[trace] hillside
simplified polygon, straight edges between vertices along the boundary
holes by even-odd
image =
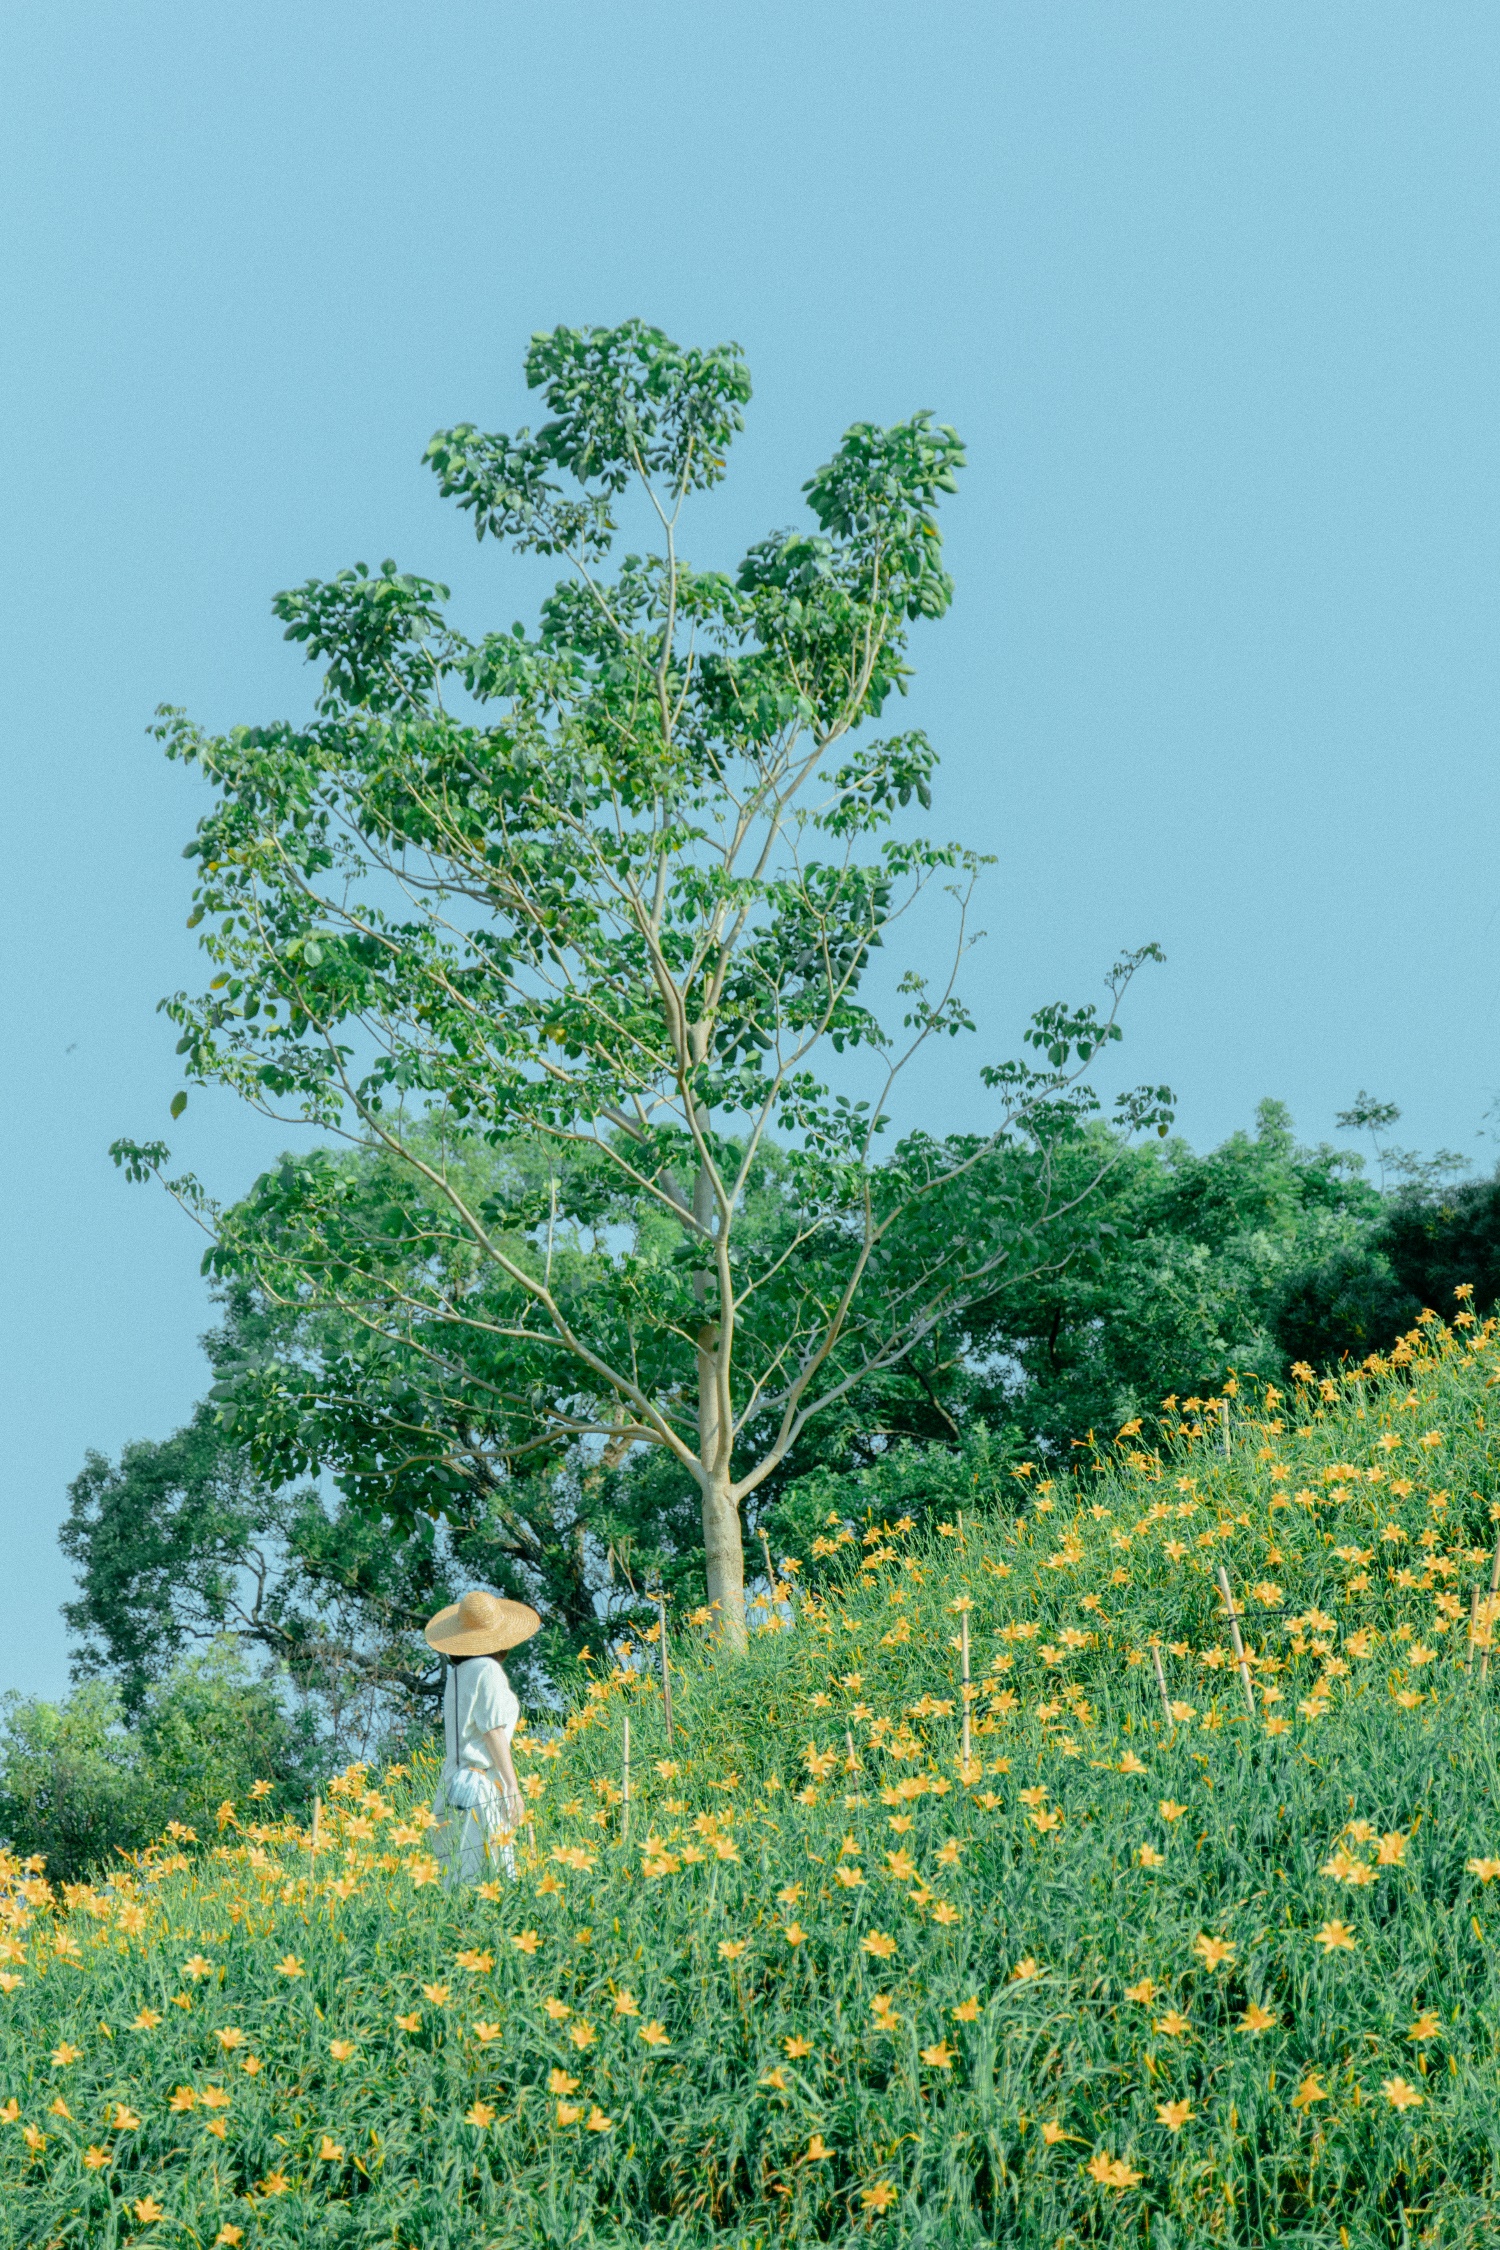
[[[938,1526],[836,1524],[783,1570],[746,1661],[719,1660],[699,1630],[675,1634],[671,1750],[653,1647],[629,1652],[522,1761],[533,1811],[517,1882],[454,1898],[437,1887],[420,1819],[430,1775],[344,1776],[312,1840],[265,1805],[224,1806],[219,1838],[174,1837],[115,1881],[53,1897],[42,1872],[16,1870],[0,1952],[0,2239],[18,2244],[514,2246],[809,2242],[1354,2246],[1493,2243],[1499,2222],[1500,1832],[1492,1701],[1487,1600],[1500,1506],[1486,1403],[1500,1379],[1500,1338],[1461,1311],[1339,1381],[1170,1404],[1157,1431],[1132,1426],[1066,1477],[1020,1472],[1013,1506]],[[1226,1641],[1221,1565],[1246,1621],[1243,1671]],[[971,1656],[971,1758],[962,1762],[964,1634]],[[630,1720],[632,1801],[621,1804],[624,1720]]]

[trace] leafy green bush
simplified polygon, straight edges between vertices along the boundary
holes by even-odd
[[[1414,1318],[1422,1303],[1403,1285],[1383,1252],[1364,1244],[1339,1250],[1291,1278],[1282,1293],[1275,1315],[1277,1339],[1290,1360],[1318,1365],[1363,1359],[1372,1351],[1379,1351]]]
[[[250,1678],[232,1644],[225,1643],[180,1667],[146,1696],[136,1725],[127,1724],[118,1689],[99,1681],[85,1682],[60,1704],[8,1696],[0,1729],[0,1834],[17,1856],[40,1855],[58,1879],[72,1879],[124,1852],[136,1852],[170,1820],[212,1826],[215,1807],[224,1799],[243,1797],[257,1778],[273,1780],[299,1802],[304,1794],[311,1747],[288,1722],[270,1683]]]
[[[1500,1301],[1500,1179],[1450,1185],[1426,1195],[1401,1197],[1375,1237],[1401,1283],[1422,1306],[1441,1307],[1451,1304],[1456,1287],[1469,1285],[1476,1305],[1483,1312]]]
[[[1345,1243],[1286,1278],[1271,1313],[1276,1338],[1287,1358],[1319,1365],[1383,1352],[1423,1309],[1451,1305],[1456,1287],[1467,1285],[1481,1313],[1500,1302],[1500,1179],[1413,1189],[1392,1199],[1379,1221],[1360,1241]]]
[[[124,1725],[118,1691],[105,1683],[87,1682],[61,1704],[6,1696],[0,1748],[0,1832],[19,1855],[39,1854],[60,1877],[70,1877],[111,1856],[117,1847],[135,1848],[157,1829],[151,1792],[142,1770],[139,1741]]]
[[[866,1468],[856,1470],[816,1469],[784,1488],[765,1515],[767,1537],[779,1547],[806,1553],[832,1513],[835,1518],[909,1515],[918,1525],[963,1511],[1011,1509],[1019,1495],[1010,1473],[1027,1452],[1021,1432],[1009,1427],[996,1431],[976,1421],[954,1446],[899,1444]]]

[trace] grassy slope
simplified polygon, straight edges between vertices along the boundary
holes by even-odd
[[[1228,1462],[1213,1418],[1117,1446],[1055,1488],[924,1543],[903,1532],[840,1547],[821,1603],[796,1595],[796,1627],[760,1633],[742,1665],[684,1654],[676,1774],[666,1775],[660,1692],[628,1670],[598,1684],[557,1754],[532,1756],[536,1847],[492,1899],[437,1890],[409,1819],[411,1780],[386,1778],[374,1804],[341,1795],[315,1870],[295,1829],[160,1855],[134,1901],[83,1895],[58,1911],[36,1885],[0,2002],[0,2241],[102,2245],[128,2240],[445,2246],[806,2241],[1362,2245],[1493,2242],[1500,2215],[1496,2065],[1500,1894],[1466,1863],[1500,1853],[1491,1680],[1464,1665],[1469,1586],[1487,1582],[1495,1473],[1485,1414],[1495,1343],[1433,1328],[1414,1357],[1300,1404],[1238,1398]],[[1212,1572],[1223,1559],[1251,1616],[1258,1714],[1227,1665]],[[958,1772],[956,1601],[968,1597],[984,1774]],[[629,1710],[637,1791],[628,1843],[610,1796]],[[1146,1645],[1164,1640],[1173,1694],[1194,1710],[1166,1727]]]

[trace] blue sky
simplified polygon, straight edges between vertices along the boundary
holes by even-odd
[[[167,1203],[114,1174],[109,1140],[164,1131],[178,1070],[157,997],[196,976],[182,849],[200,800],[144,736],[160,700],[216,725],[305,710],[311,683],[267,612],[274,589],[385,554],[448,580],[471,630],[530,612],[537,580],[469,535],[419,464],[435,426],[526,419],[519,354],[533,329],[640,314],[690,342],[739,339],[757,382],[749,427],[698,552],[716,562],[797,513],[798,486],[849,422],[930,407],[965,434],[972,466],[947,519],[955,610],[918,641],[915,710],[944,754],[933,824],[996,854],[970,992],[982,1033],[923,1077],[932,1123],[976,1120],[975,1072],[1045,999],[1091,996],[1121,946],[1156,938],[1169,958],[1131,999],[1121,1073],[1174,1084],[1188,1135],[1211,1143],[1276,1094],[1317,1139],[1362,1085],[1403,1106],[1402,1139],[1495,1161],[1484,1113],[1500,1088],[1495,756],[1500,18],[1492,6],[1011,4],[573,0],[567,5],[52,5],[0,22],[0,550],[4,567],[0,1008],[5,1199],[0,1484],[8,1568],[0,1686],[54,1694],[67,1680],[56,1522],[85,1451],[170,1432],[202,1391],[200,1243]],[[285,1137],[219,1098],[195,1096],[173,1149],[224,1194],[245,1187]]]

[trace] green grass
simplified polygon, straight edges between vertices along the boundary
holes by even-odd
[[[924,1533],[858,1524],[802,1560],[801,1587],[738,1663],[680,1635],[672,1774],[656,1677],[622,1664],[524,1764],[535,1792],[519,1882],[488,1898],[436,1888],[409,1818],[431,1776],[355,1780],[330,1809],[319,1858],[289,1824],[161,1849],[120,1889],[22,1906],[0,2012],[0,2238],[17,2244],[214,2243],[414,2246],[896,2244],[1375,2246],[1492,2244],[1500,2226],[1500,1886],[1467,1863],[1500,1858],[1494,1709],[1500,1678],[1466,1662],[1470,1586],[1488,1587],[1496,1474],[1485,1409],[1500,1358],[1490,1336],[1434,1330],[1390,1364],[1286,1400],[1236,1398],[1227,1460],[1217,1414],[1168,1416],[1156,1440],[1134,1432],[1037,1498],[1038,1475],[1016,1480],[1016,1507]],[[1248,1716],[1213,1577],[1222,1559],[1248,1621],[1258,1711]],[[982,1775],[959,1767],[959,1615],[967,1597]],[[624,1714],[631,1717],[634,1791],[628,1839],[617,1799]],[[1156,1635],[1183,1715],[1167,1724],[1147,1650]]]

